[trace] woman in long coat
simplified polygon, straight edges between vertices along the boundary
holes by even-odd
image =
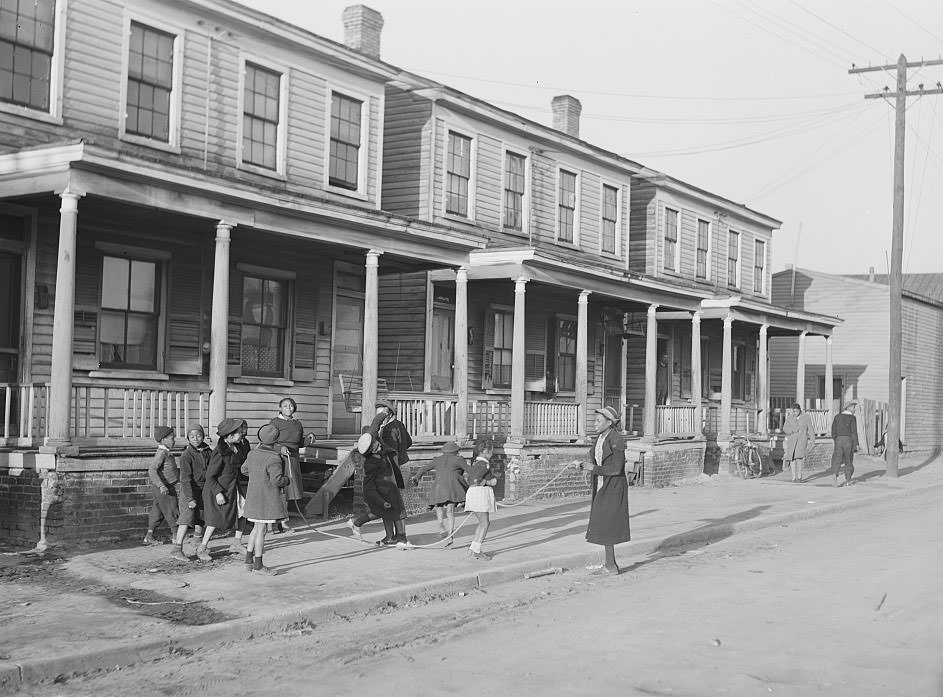
[[[595,426],[598,435],[590,451],[592,466],[591,473],[592,503],[586,537],[588,542],[605,546],[605,565],[595,573],[606,574],[618,574],[620,570],[615,560],[614,545],[631,540],[630,531],[628,501],[628,486],[625,474],[625,446],[623,437],[616,427],[620,420],[615,408],[596,409]]]
[[[792,482],[801,482],[803,461],[808,451],[814,443],[814,429],[809,415],[801,409],[800,404],[794,404],[784,423],[783,430],[786,435],[783,458],[784,470],[788,464],[790,468]]]
[[[227,418],[222,420],[218,427],[219,440],[211,455],[209,464],[206,471],[205,485],[203,489],[204,517],[205,525],[203,539],[197,550],[198,559],[208,562],[212,559],[207,550],[207,545],[215,530],[235,530],[237,518],[237,484],[243,459],[238,450],[237,444],[242,438],[241,419]]]

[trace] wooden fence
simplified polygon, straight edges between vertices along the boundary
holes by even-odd
[[[456,395],[417,393],[389,393],[388,398],[395,404],[397,417],[404,424],[411,435],[419,440],[426,439],[447,438],[456,434]]]

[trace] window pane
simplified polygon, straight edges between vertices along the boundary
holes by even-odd
[[[127,322],[126,363],[141,366],[151,366],[155,364],[156,331],[156,318],[150,315],[139,315],[129,314]]]
[[[100,349],[99,358],[102,363],[125,363],[124,339],[125,335],[125,314],[103,311],[100,316]]]
[[[126,259],[110,257],[104,257],[103,261],[102,282],[102,308],[127,309],[129,297],[129,274],[130,262]]]
[[[260,324],[262,320],[262,288],[263,280],[249,277],[245,277],[243,281],[243,322],[253,324]]]
[[[27,1],[4,0],[0,5],[0,100],[47,111],[49,107],[49,87],[51,79],[51,60],[53,49],[55,0],[33,0]]]
[[[148,312],[154,312],[156,305],[156,264],[152,262],[132,261],[131,266],[130,293],[130,309],[135,311]]]

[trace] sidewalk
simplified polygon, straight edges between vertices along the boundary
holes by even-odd
[[[484,547],[495,555],[489,562],[472,560],[465,554],[474,530],[474,516],[460,529],[453,548],[411,549],[380,548],[353,540],[343,520],[303,527],[297,518],[295,533],[268,538],[265,561],[281,573],[274,578],[244,571],[243,557],[228,555],[229,537],[212,541],[213,563],[183,563],[169,559],[170,545],[80,552],[65,560],[38,560],[8,553],[0,556],[0,585],[4,599],[0,612],[0,691],[66,673],[125,664],[166,654],[173,646],[186,647],[318,622],[332,617],[405,602],[414,597],[446,596],[524,577],[525,573],[557,566],[584,572],[583,568],[600,560],[601,549],[584,542],[588,498],[531,502],[497,511]],[[833,488],[826,472],[812,472],[806,484],[791,484],[785,474],[747,482],[727,475],[663,489],[629,489],[633,541],[618,547],[616,555],[623,567],[678,546],[721,539],[744,530],[772,526],[934,488],[943,489],[943,460],[914,456],[902,458],[898,480],[883,479],[883,461],[863,456],[856,463],[856,486]],[[435,544],[439,529],[432,514],[409,519],[407,532],[413,545]],[[373,522],[363,528],[367,540],[382,538],[382,525]],[[318,531],[340,535],[343,539],[325,536]],[[458,524],[467,514],[457,513]]]

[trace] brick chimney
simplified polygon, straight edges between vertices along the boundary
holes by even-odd
[[[558,95],[553,98],[551,104],[553,119],[553,128],[579,139],[579,125],[581,110],[582,109],[580,101],[571,95]]]
[[[869,267],[869,281],[873,283],[875,280],[875,269],[873,266]]]
[[[383,24],[383,17],[379,12],[361,4],[350,6],[344,9],[342,16],[344,28],[344,43],[347,47],[362,53],[374,59],[380,59],[380,41]]]

